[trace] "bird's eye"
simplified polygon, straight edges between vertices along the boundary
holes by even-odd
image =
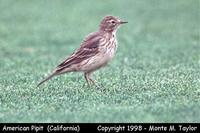
[[[111,21],[112,24],[115,24],[115,21]]]

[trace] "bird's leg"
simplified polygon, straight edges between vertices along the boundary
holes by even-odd
[[[84,73],[84,77],[88,85],[89,87],[90,85],[89,73]]]
[[[92,72],[88,73],[88,77],[89,81],[99,89],[102,87],[99,87],[96,83],[91,77],[91,73]]]
[[[94,84],[96,88],[97,87],[99,89],[102,87],[99,87],[91,77],[91,72],[87,73],[84,73],[85,80],[87,81],[88,86],[90,86],[92,82],[93,86]]]

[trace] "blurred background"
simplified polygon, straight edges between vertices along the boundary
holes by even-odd
[[[32,1],[22,0],[0,0],[0,122],[200,122],[200,56],[200,4],[199,0],[175,0],[171,1],[163,0],[105,0],[97,1],[92,0],[82,1],[75,0],[71,1],[67,0],[36,0]],[[36,88],[36,85],[42,78],[50,73],[56,65],[62,61],[76,49],[87,34],[97,30],[101,20],[105,15],[114,15],[129,23],[123,26],[119,29],[117,34],[118,40],[118,50],[115,58],[109,66],[95,73],[94,77],[99,83],[106,88],[106,92],[100,92],[93,88],[82,87],[85,82],[81,74],[76,74],[70,73],[54,79],[44,85],[40,88]]]

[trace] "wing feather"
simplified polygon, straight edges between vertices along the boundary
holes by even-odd
[[[56,71],[61,71],[66,68],[71,66],[72,65],[77,64],[83,61],[84,60],[89,58],[97,54],[98,53],[98,49],[99,43],[102,38],[101,35],[98,34],[98,32],[93,33],[89,34],[88,38],[87,36],[86,38],[82,43],[79,49],[78,49],[68,58],[56,67]]]

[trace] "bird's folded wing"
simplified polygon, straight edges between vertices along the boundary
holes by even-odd
[[[59,71],[64,69],[72,65],[77,64],[97,54],[98,52],[98,48],[100,40],[102,39],[101,36],[95,33],[94,33],[90,35],[85,39],[81,45],[82,46],[78,49],[68,58],[56,67],[56,71]]]

